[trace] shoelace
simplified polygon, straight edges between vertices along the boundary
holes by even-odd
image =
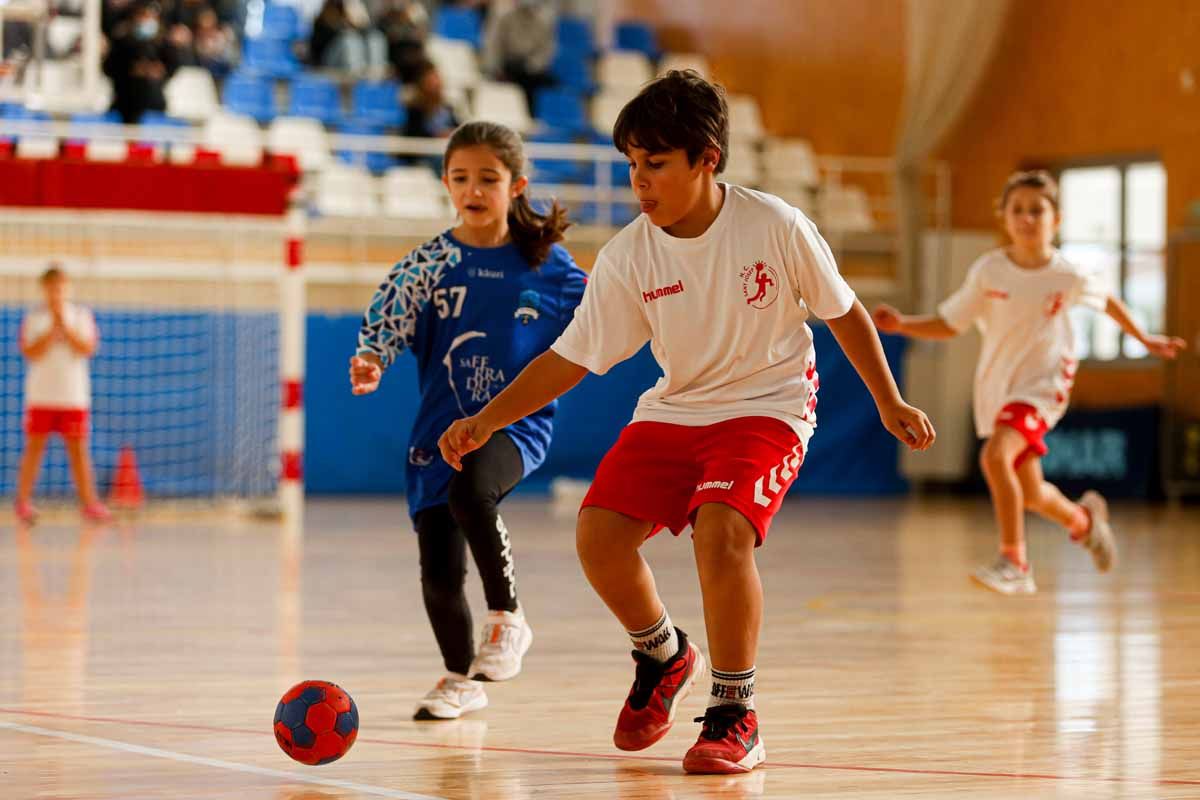
[[[745,711],[739,708],[731,706],[717,706],[707,711],[705,715],[696,718],[692,721],[703,723],[701,737],[709,740],[716,741],[724,739],[731,728],[737,725],[745,715]]]
[[[1025,574],[1010,561],[1002,555],[993,566],[993,571],[1006,579],[1014,579],[1023,578]]]
[[[484,647],[495,647],[503,649],[509,649],[515,646],[515,642],[519,629],[518,625],[503,623],[492,623],[485,626],[484,637]],[[496,636],[494,632],[498,627],[500,635]],[[496,640],[494,646],[492,640],[494,636]]]
[[[634,650],[633,655],[636,665],[635,680],[628,702],[632,709],[639,710],[645,707],[649,701],[650,697],[665,673],[667,665],[662,663],[643,653]]]

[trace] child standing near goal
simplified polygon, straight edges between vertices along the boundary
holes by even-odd
[[[1117,551],[1104,498],[1094,491],[1086,492],[1075,504],[1044,478],[1040,460],[1048,451],[1043,437],[1064,415],[1077,366],[1074,334],[1067,312],[1076,303],[1103,311],[1156,356],[1173,360],[1186,344],[1181,339],[1144,333],[1119,299],[1106,294],[1084,270],[1066,260],[1052,243],[1060,222],[1057,184],[1047,172],[1037,171],[1012,174],[1001,193],[999,208],[1011,245],[984,254],[972,266],[962,287],[939,306],[936,316],[908,316],[885,304],[875,309],[874,320],[881,331],[928,339],[950,339],[976,324],[984,335],[974,386],[974,417],[978,436],[986,440],[979,457],[991,496],[1000,533],[1000,552],[995,562],[974,571],[972,578],[985,587],[1004,594],[1032,594],[1037,590],[1026,554],[1024,515],[1028,509],[1065,528],[1072,539],[1090,550],[1097,570],[1107,572],[1115,562]]]
[[[417,359],[421,403],[411,436],[406,468],[408,505],[418,537],[423,600],[448,672],[416,706],[416,719],[452,719],[488,705],[481,681],[502,681],[516,676],[533,634],[518,602],[511,540],[497,509],[501,500],[546,458],[556,404],[548,401],[504,428],[455,472],[437,455],[437,436],[454,420],[476,413],[562,332],[582,297],[586,277],[559,242],[567,225],[564,211],[555,203],[545,215],[535,212],[525,194],[524,159],[520,138],[505,126],[475,121],[455,130],[444,156],[443,179],[461,223],[414,250],[391,271],[374,295],[364,315],[356,354],[349,363],[353,393],[366,394],[377,389],[384,370],[407,348]],[[479,651],[474,652],[471,616],[464,590],[467,546],[475,559],[489,610]]]
[[[88,362],[98,346],[98,330],[90,309],[70,302],[70,280],[58,265],[52,265],[38,278],[45,304],[24,317],[20,331],[21,351],[27,362],[24,391],[26,441],[20,464],[14,510],[18,519],[30,525],[37,519],[38,511],[32,504],[32,496],[49,436],[54,433],[62,437],[85,519],[104,522],[111,516],[97,494],[88,446],[88,423],[91,395]]]
[[[621,112],[614,130],[615,145],[629,159],[630,179],[643,213],[602,248],[581,306],[564,334],[479,414],[454,423],[439,442],[444,458],[457,468],[500,429],[566,392],[590,371],[601,375],[649,342],[665,375],[640,399],[632,420],[600,465],[577,521],[577,549],[588,580],[628,633],[634,647],[635,680],[617,719],[613,743],[622,750],[644,750],[664,737],[705,662],[698,648],[674,627],[639,550],[646,538],[667,526],[677,535],[691,524],[712,665],[712,688],[699,739],[683,759],[684,770],[697,773],[733,773],[751,770],[766,758],[754,707],[755,663],[764,598],[754,556],[802,462],[816,419],[818,378],[808,315],[824,318],[874,397],[882,422],[893,435],[917,450],[932,444],[934,431],[923,413],[904,403],[895,385],[869,315],[839,274],[829,249],[807,217],[778,198],[715,180],[725,165],[730,130],[724,92],[692,71],[671,71],[642,90]]]

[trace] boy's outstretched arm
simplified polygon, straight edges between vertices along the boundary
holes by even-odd
[[[953,338],[960,333],[938,315],[904,315],[890,305],[880,304],[875,309],[872,315],[872,319],[876,327],[884,333],[904,335],[915,338],[940,340]]]
[[[1119,299],[1110,295],[1106,300],[1105,307],[1105,313],[1117,323],[1125,333],[1131,336],[1144,345],[1150,353],[1160,358],[1171,360],[1176,358],[1188,346],[1183,338],[1145,333],[1130,314],[1128,307]]]
[[[445,461],[456,470],[461,470],[463,456],[483,446],[493,433],[542,408],[569,390],[582,380],[589,370],[562,357],[552,350],[548,350],[527,365],[513,382],[494,398],[476,415],[455,421],[439,439],[438,446]]]
[[[934,443],[936,434],[930,421],[922,411],[905,403],[893,378],[870,316],[860,301],[855,300],[849,311],[841,317],[825,320],[841,347],[874,398],[882,423],[891,434],[914,450],[925,450]]]

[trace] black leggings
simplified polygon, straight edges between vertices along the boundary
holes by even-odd
[[[419,546],[421,577],[424,603],[447,670],[466,675],[474,655],[472,620],[464,589],[466,570],[466,549],[469,545],[482,581],[488,610],[516,611],[518,605],[514,567],[509,535],[498,513],[498,504],[523,478],[524,466],[520,452],[506,433],[496,433],[482,448],[463,458],[463,470],[455,474],[449,483],[448,504],[427,508],[416,514],[415,523]]]

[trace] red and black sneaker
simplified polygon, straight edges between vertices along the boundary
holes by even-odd
[[[636,667],[635,680],[618,718],[613,739],[617,748],[628,751],[642,750],[656,743],[666,735],[673,723],[680,702],[689,694],[697,675],[704,670],[705,662],[698,648],[690,643],[682,630],[676,629],[680,645],[678,653],[666,662],[660,662],[639,651],[632,651]]]
[[[759,734],[756,712],[741,705],[721,705],[708,708],[705,715],[694,720],[704,725],[697,741],[684,757],[683,767],[686,772],[697,774],[732,774],[748,772],[765,760],[765,747]]]

